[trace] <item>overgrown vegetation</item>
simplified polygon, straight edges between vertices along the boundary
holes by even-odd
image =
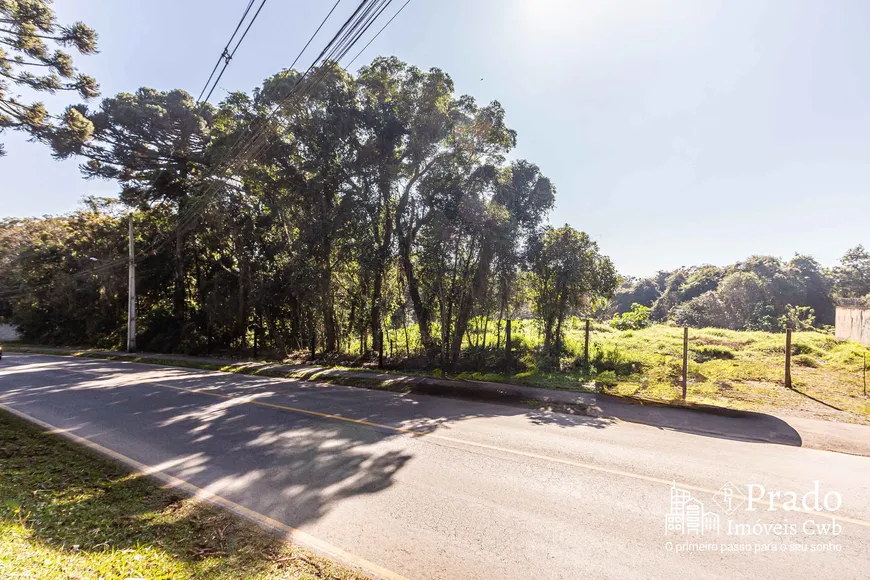
[[[863,395],[863,357],[870,349],[853,342],[837,341],[831,333],[814,330],[793,332],[792,359],[793,390],[784,387],[785,334],[762,331],[736,331],[728,329],[704,328],[689,331],[688,401],[750,410],[807,413],[821,417],[848,420],[870,420],[870,398]],[[532,320],[518,321],[514,324],[517,351],[525,371],[504,373],[496,368],[497,354],[489,349],[489,371],[469,370],[458,376],[463,378],[574,390],[596,390],[603,393],[661,401],[677,401],[681,395],[683,328],[660,324],[637,330],[618,331],[609,323],[594,323],[591,330],[588,369],[584,357],[585,320],[571,317],[565,324],[565,351],[556,365],[541,365],[539,346],[544,337],[541,325]],[[481,338],[471,333],[472,340]]]
[[[794,390],[784,388],[785,336],[779,333],[706,328],[689,330],[689,401],[722,405],[752,410],[805,411],[821,416],[863,420],[870,420],[870,398],[863,396],[863,374],[864,356],[870,349],[855,343],[839,341],[827,332],[807,331],[793,333],[792,370]],[[595,324],[591,335],[589,375],[584,372],[583,349],[583,324],[578,320],[568,325],[566,341],[572,348],[573,359],[566,357],[558,380],[547,379],[548,374],[532,371],[501,379],[535,385],[567,388],[598,388],[606,393],[665,401],[677,400],[680,396],[683,328],[659,324],[641,330],[617,331],[608,324]],[[537,331],[530,325],[525,336],[532,341]]]
[[[57,436],[43,433],[37,427],[0,411],[0,575],[4,578],[37,578],[44,579],[95,578],[115,579],[130,578],[261,578],[268,579],[361,578],[357,575],[287,543],[272,534],[221,509],[186,498],[148,478],[133,474],[118,464]]]

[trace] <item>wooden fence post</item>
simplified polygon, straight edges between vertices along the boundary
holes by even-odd
[[[787,326],[786,333],[786,342],[785,365],[785,386],[788,388],[792,388],[791,368],[792,332],[791,328]]]
[[[584,363],[585,371],[588,376],[590,368],[589,359],[589,350],[590,328],[590,320],[587,318],[585,322],[585,332],[584,355]]]
[[[687,374],[688,352],[688,327],[684,327],[683,348],[683,355],[682,378],[682,398],[685,402],[687,394]]]

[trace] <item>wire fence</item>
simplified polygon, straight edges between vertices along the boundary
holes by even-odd
[[[579,386],[599,392],[657,400],[717,403],[725,400],[743,404],[747,407],[766,406],[799,406],[798,401],[809,402],[811,407],[870,415],[867,393],[867,347],[855,343],[838,340],[831,333],[809,330],[778,333],[743,331],[710,328],[698,329],[661,324],[634,330],[615,330],[608,325],[585,320],[576,320],[569,324],[565,334],[565,352],[557,363],[551,363],[551,368],[575,378]],[[533,327],[521,335],[530,342],[539,340],[539,329]],[[518,356],[532,363],[531,350],[520,345]]]

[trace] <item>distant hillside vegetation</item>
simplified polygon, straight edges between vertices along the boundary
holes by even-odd
[[[755,256],[725,267],[704,265],[659,272],[655,277],[625,280],[614,296],[611,309],[618,314],[630,312],[634,303],[651,308],[651,319],[655,321],[671,321],[680,325],[748,330],[779,331],[789,322],[799,329],[834,324],[835,302],[842,300],[862,300],[870,294],[870,254],[860,245],[846,253],[836,268],[825,269],[811,256],[797,255],[787,262],[773,256]]]

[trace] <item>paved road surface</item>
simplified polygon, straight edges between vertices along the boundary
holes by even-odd
[[[495,405],[176,368],[39,355],[9,354],[0,363],[0,404],[91,441],[236,504],[297,529],[361,559],[408,578],[790,578],[864,579],[870,574],[870,458],[691,434],[602,418],[580,417]],[[782,494],[748,513],[746,502],[730,517],[714,504],[714,493],[729,481],[745,491],[748,483]],[[702,506],[712,527],[702,535],[666,531],[666,516],[672,508],[672,481],[698,501],[687,504],[685,526],[695,526],[694,508]],[[818,480],[821,498],[834,491],[843,499],[833,527],[827,513],[783,511],[791,490],[802,496],[813,488]]]

